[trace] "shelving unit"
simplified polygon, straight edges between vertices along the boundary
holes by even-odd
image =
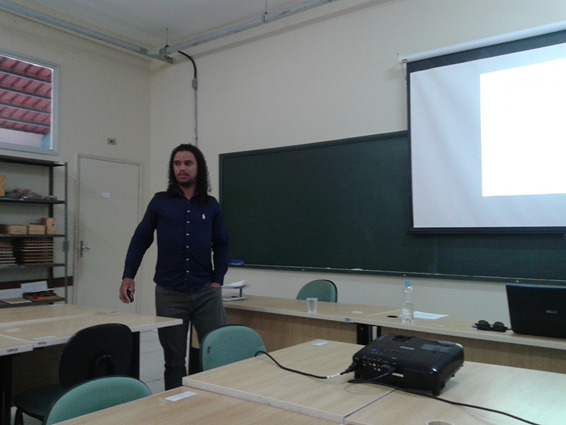
[[[25,282],[29,277],[29,270],[39,271],[44,277],[31,279],[35,280],[47,280],[49,289],[54,287],[55,269],[63,268],[64,296],[56,301],[66,301],[68,297],[68,253],[69,249],[68,234],[68,209],[67,205],[68,189],[68,172],[67,163],[54,161],[15,157],[0,155],[0,175],[10,174],[10,170],[4,170],[11,166],[11,170],[24,171],[39,167],[48,171],[40,172],[40,176],[30,176],[31,179],[40,179],[46,173],[48,177],[47,188],[47,194],[43,194],[39,197],[17,198],[6,196],[0,196],[0,224],[10,224],[11,210],[25,206],[25,211],[38,219],[45,217],[55,217],[56,208],[62,208],[62,223],[57,222],[57,234],[12,234],[0,233],[0,245],[11,245],[19,253],[14,255],[15,260],[9,264],[0,264],[0,289],[5,289],[2,284],[5,280],[1,277],[9,271],[17,276],[17,281]],[[63,199],[57,199],[54,192],[56,181],[63,179],[64,191]],[[62,260],[56,261],[55,242],[62,240]],[[56,168],[62,168],[63,176],[54,174]],[[10,304],[0,303],[0,308],[10,306]],[[37,181],[38,185],[45,185],[45,182]],[[30,251],[30,257],[26,257]]]

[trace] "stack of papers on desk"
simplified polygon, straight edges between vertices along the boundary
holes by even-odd
[[[416,311],[414,313],[414,318],[424,319],[429,320],[435,320],[449,316],[446,314],[439,314]]]
[[[246,281],[237,281],[239,282],[235,282],[222,285],[224,289],[238,289],[243,288],[247,286],[245,282]]]
[[[223,285],[223,289],[226,290],[230,289],[237,290],[239,291],[237,295],[235,294],[231,296],[226,296],[228,295],[223,296],[223,301],[233,301],[242,300],[246,299],[246,297],[242,295],[242,292],[243,288],[247,286],[245,282],[246,281],[239,281],[237,282],[229,283]]]

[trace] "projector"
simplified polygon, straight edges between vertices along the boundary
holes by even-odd
[[[399,387],[432,392],[433,395],[438,395],[448,381],[464,363],[463,347],[459,344],[408,336],[385,334],[372,342],[355,354],[352,359],[355,364],[355,378]]]

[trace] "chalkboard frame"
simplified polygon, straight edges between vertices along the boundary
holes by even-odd
[[[408,131],[397,132],[282,147],[224,153],[219,156],[220,184],[220,200],[230,239],[231,258],[238,267],[264,269],[395,276],[524,283],[540,282],[566,284],[566,241],[563,235],[537,234],[413,234],[411,216],[410,149]],[[348,220],[341,221],[341,217],[352,218],[348,209],[339,209],[348,206],[362,218],[350,220],[353,224],[341,233],[336,230],[343,228]],[[306,234],[305,239],[293,240],[297,233]],[[360,253],[368,253],[359,265]]]

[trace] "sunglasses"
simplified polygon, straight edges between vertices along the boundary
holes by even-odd
[[[474,325],[478,330],[491,331],[502,332],[506,332],[509,328],[506,327],[503,323],[498,321],[496,322],[492,325],[488,322],[485,320],[480,320]]]

